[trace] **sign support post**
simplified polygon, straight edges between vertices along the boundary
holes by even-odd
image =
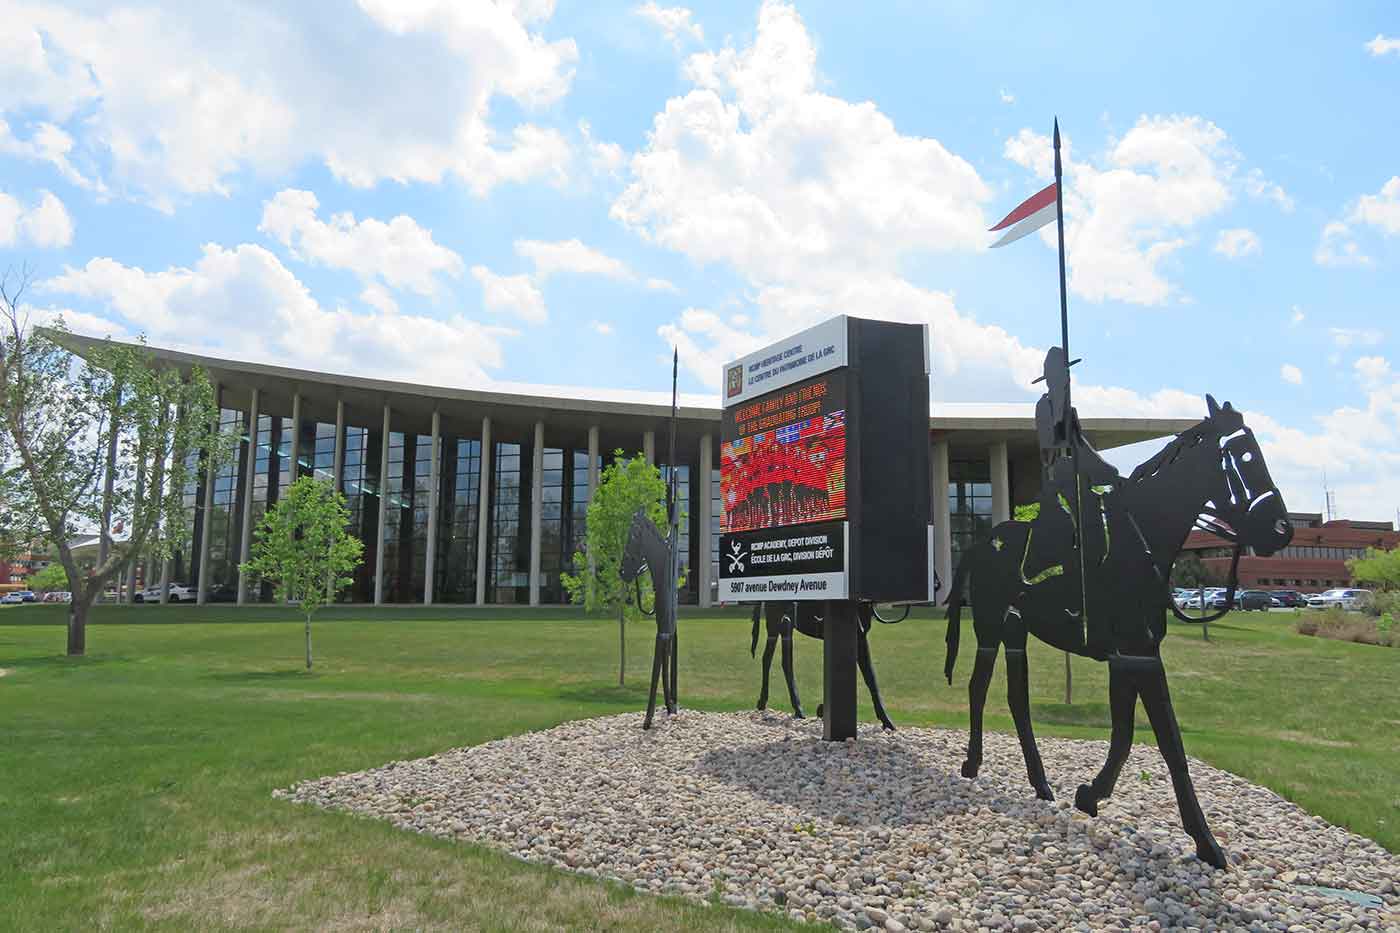
[[[858,648],[858,621],[856,603],[852,600],[832,600],[824,602],[823,673],[824,692],[823,719],[823,739],[827,741],[843,741],[857,735],[856,680]]]

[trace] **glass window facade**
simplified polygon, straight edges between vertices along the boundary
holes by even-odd
[[[528,603],[529,549],[528,468],[523,454],[527,449],[523,444],[497,442],[493,455],[494,479],[491,490],[492,498],[490,548],[488,559],[487,601],[497,603]]]
[[[992,526],[992,497],[989,462],[952,460],[949,464],[949,484],[947,493],[949,500],[952,566],[958,567],[963,553],[981,536],[989,532]]]
[[[439,499],[441,507],[438,523],[437,555],[435,561],[434,601],[464,604],[475,600],[481,460],[481,442],[477,440],[444,437],[442,443],[443,464],[441,473],[442,483]]]
[[[205,511],[205,520],[210,523],[208,559],[210,563],[207,578],[209,586],[221,585],[236,586],[240,525],[239,494],[240,478],[243,473],[244,457],[248,455],[243,412],[235,409],[222,408],[220,412],[219,430],[224,434],[243,437],[245,442],[239,445],[236,454],[215,473],[212,499]]]
[[[425,569],[426,537],[431,459],[431,436],[391,432],[389,446],[387,501],[381,545],[384,549],[383,599],[387,602],[418,602],[422,600]]]

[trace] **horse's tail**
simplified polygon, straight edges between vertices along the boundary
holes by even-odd
[[[946,602],[947,608],[946,652],[944,672],[948,683],[952,684],[952,676],[958,653],[960,638],[960,616],[963,603],[962,596],[965,580],[970,571],[970,559],[973,555],[969,553],[963,557],[954,576]]]
[[[761,617],[763,608],[763,603],[755,603],[752,615],[751,656],[756,656],[756,649],[759,638]]]

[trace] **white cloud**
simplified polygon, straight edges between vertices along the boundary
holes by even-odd
[[[1254,167],[1243,177],[1243,182],[1246,193],[1252,197],[1270,200],[1286,213],[1291,213],[1295,207],[1293,199],[1277,184],[1266,179],[1260,169]]]
[[[1359,244],[1354,241],[1351,229],[1348,225],[1339,221],[1332,221],[1324,226],[1319,242],[1314,254],[1314,260],[1319,265],[1335,267],[1346,266],[1362,266],[1371,264],[1371,258],[1362,252]]]
[[[1352,222],[1370,225],[1389,235],[1400,234],[1400,176],[1394,176],[1385,183],[1377,194],[1360,197],[1349,218]]]
[[[1333,327],[1329,329],[1329,333],[1335,345],[1341,348],[1346,348],[1354,346],[1373,346],[1379,344],[1385,336],[1382,332],[1376,329],[1362,328],[1347,328]]]
[[[515,314],[526,322],[534,324],[544,323],[548,316],[543,295],[527,275],[499,275],[484,266],[478,265],[471,268],[471,274],[481,285],[485,307],[491,311]]]
[[[1372,56],[1380,56],[1393,53],[1400,54],[1400,38],[1391,38],[1378,33],[1375,38],[1366,43],[1365,46]]]
[[[1294,305],[1291,310],[1289,325],[1295,327],[1301,324],[1305,319],[1305,313],[1299,306]]]
[[[1391,377],[1391,368],[1388,360],[1380,356],[1365,356],[1359,358],[1355,361],[1354,366],[1363,384],[1369,388],[1373,388],[1379,386]]]
[[[631,281],[636,277],[625,263],[575,239],[554,242],[520,239],[514,242],[515,253],[533,262],[535,279],[542,281],[560,272],[584,275],[595,275],[622,281]]]
[[[489,383],[487,371],[503,365],[503,340],[517,333],[513,329],[484,325],[459,314],[444,318],[390,313],[359,313],[322,306],[273,253],[261,246],[246,243],[230,248],[208,243],[195,265],[151,272],[101,257],[37,284],[36,291],[89,299],[103,307],[103,320],[115,321],[132,333],[145,333],[158,345],[332,372],[351,372],[413,381],[456,385]]]
[[[71,244],[74,230],[73,222],[63,202],[55,195],[48,191],[42,191],[38,203],[26,208],[19,200],[8,194],[0,191],[0,246],[7,247],[26,245],[42,248],[66,247]]]
[[[667,279],[656,277],[646,278],[645,286],[648,290],[675,294],[679,294],[679,288]]]
[[[259,230],[286,246],[294,256],[308,262],[353,272],[365,283],[381,282],[393,288],[407,289],[421,295],[434,295],[438,290],[438,276],[459,277],[464,266],[458,254],[434,241],[431,232],[406,215],[399,215],[386,222],[371,218],[358,222],[350,211],[333,215],[326,222],[317,217],[318,199],[311,191],[284,189],[265,203]]]
[[[1009,104],[1014,104],[1016,99],[1014,95],[1005,89],[1000,89],[999,96],[1002,103]]]
[[[1302,371],[1296,365],[1290,364],[1283,364],[1280,369],[1280,377],[1286,382],[1295,385],[1301,385],[1303,381]]]
[[[1112,142],[1100,165],[1076,160],[1066,140],[1062,158],[1067,179],[1064,193],[1065,231],[1071,291],[1092,301],[1113,299],[1142,304],[1163,304],[1176,292],[1161,268],[1166,258],[1187,244],[1187,236],[1203,221],[1221,212],[1233,199],[1234,178],[1239,157],[1222,129],[1198,116],[1143,116],[1122,138]],[[1007,140],[1003,154],[1046,181],[1053,177],[1053,150],[1049,137],[1024,129]],[[1053,230],[1042,236],[1053,245]]]
[[[614,329],[611,323],[595,320],[591,320],[589,324],[590,329],[599,334],[605,336],[613,335]]]
[[[698,43],[704,43],[703,31],[699,23],[692,21],[693,11],[684,7],[661,7],[653,0],[649,0],[633,10],[634,14],[652,23],[660,29],[665,37],[672,42],[678,50],[687,39]]]
[[[645,148],[631,156],[631,182],[612,207],[612,216],[657,244],[684,253],[699,263],[726,262],[753,279],[795,278],[807,271],[894,269],[901,255],[912,250],[972,250],[984,246],[986,225],[981,206],[991,193],[974,168],[934,139],[902,135],[873,102],[854,103],[820,92],[815,47],[794,8],[771,0],[763,4],[752,46],[691,55],[684,67],[693,89],[668,101],[656,116]]]
[[[389,314],[397,313],[399,309],[398,303],[387,288],[377,282],[367,285],[360,295],[360,299],[368,305],[384,313]]]
[[[1239,258],[1260,252],[1261,248],[1258,236],[1250,230],[1243,228],[1221,230],[1216,241],[1213,251],[1229,258]]]
[[[1348,211],[1344,220],[1332,220],[1324,226],[1314,257],[1318,264],[1327,266],[1368,265],[1372,262],[1356,241],[1354,227],[1368,226],[1387,236],[1400,234],[1400,176],[1393,176],[1374,194],[1361,195]]]
[[[522,121],[499,127],[489,119],[497,98],[531,109],[549,105],[568,92],[578,51],[572,39],[546,40],[530,25],[548,16],[553,4],[458,3],[453,0],[360,0],[358,8],[335,14],[337,28],[326,30],[323,13],[297,5],[267,6],[240,0],[201,4],[156,0],[148,5],[89,11],[89,4],[13,3],[0,25],[0,85],[7,89],[0,116],[36,121],[37,129],[10,142],[54,163],[65,173],[81,172],[91,187],[107,184],[169,210],[180,197],[201,193],[229,194],[239,172],[281,172],[309,160],[323,163],[342,181],[366,187],[382,180],[436,182],[450,175],[479,195],[504,182],[564,175],[570,147],[560,132]]]

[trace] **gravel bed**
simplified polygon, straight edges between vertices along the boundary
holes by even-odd
[[[969,781],[957,775],[966,741],[963,732],[939,729],[863,730],[855,742],[823,743],[818,720],[797,721],[773,712],[718,714],[685,710],[643,733],[638,713],[592,719],[371,770],[304,781],[273,796],[376,817],[417,832],[484,843],[523,859],[622,881],[638,889],[770,911],[845,928],[890,930],[1217,929],[1281,930],[1400,929],[1400,860],[1372,841],[1329,824],[1257,785],[1192,759],[1192,772],[1207,818],[1233,865],[1220,873],[1199,862],[1182,830],[1166,767],[1153,747],[1134,747],[1115,794],[1092,819],[1072,809],[1073,789],[1096,774],[1107,752],[1107,742],[1040,738],[1040,745],[1057,802],[1035,800],[1014,735],[987,733],[981,777]],[[1376,894],[1384,905],[1364,907],[1316,887]]]

